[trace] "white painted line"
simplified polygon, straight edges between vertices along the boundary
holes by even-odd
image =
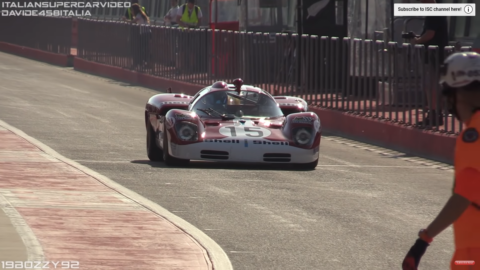
[[[147,209],[163,217],[183,231],[192,238],[192,240],[200,244],[207,252],[213,265],[214,269],[233,270],[233,267],[225,251],[214,241],[199,229],[155,203],[132,191],[124,187],[110,179],[80,164],[61,155],[49,147],[32,137],[26,134],[22,131],[0,120],[0,125],[28,141],[33,144],[41,150],[55,158],[77,169],[94,178],[106,186],[141,205]],[[34,245],[29,246],[34,247]]]
[[[9,66],[0,65],[0,69],[5,70],[9,70],[22,71],[22,69],[9,67]]]
[[[359,148],[373,152],[381,155],[390,157],[395,159],[399,159],[405,161],[423,165],[427,168],[431,166],[441,170],[453,172],[453,167],[452,165],[441,162],[434,161],[423,158],[417,157],[403,157],[404,153],[384,148],[377,146],[370,145],[358,142],[352,141],[348,139],[336,136],[330,135],[332,136],[325,136],[325,140],[331,141],[337,143],[353,147]]]
[[[5,213],[9,218],[12,224],[21,238],[26,247],[27,253],[27,261],[45,261],[44,253],[41,245],[33,232],[21,215],[0,192],[0,207]],[[41,268],[33,268],[36,270]]]
[[[61,84],[57,84],[61,87],[64,88],[77,92],[86,94],[90,93],[90,92],[82,90],[69,86]]]
[[[75,162],[90,163],[103,163],[110,164],[127,163],[133,163],[129,160],[121,161],[102,161],[86,160],[74,160]]]
[[[433,165],[417,166],[399,166],[391,165],[393,166],[383,165],[319,165],[316,167],[345,167],[364,168],[424,168],[422,169],[426,168],[437,169],[437,166]]]
[[[108,124],[111,122],[109,121],[104,119],[88,113],[84,112],[81,113],[89,117],[97,120],[104,123]]]
[[[352,167],[359,167],[361,166],[350,162],[347,162],[347,161],[335,158],[325,155],[321,155],[320,158],[325,158],[335,162],[342,163],[340,164],[346,165]]]
[[[3,86],[0,86],[0,88],[1,88],[8,91],[13,92],[17,91],[15,89],[7,88]]]

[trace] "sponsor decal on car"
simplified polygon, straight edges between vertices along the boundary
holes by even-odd
[[[252,141],[253,145],[266,145],[283,146],[288,146],[289,144],[289,142],[285,141],[266,141],[254,140]]]
[[[312,123],[314,120],[314,118],[312,117],[295,117],[292,122],[295,123]]]
[[[219,133],[223,135],[224,136],[231,138],[246,138],[244,137],[251,138],[263,138],[267,137],[271,135],[271,131],[267,128],[256,126],[255,127],[252,121],[247,121],[241,126],[223,126],[219,129]]]
[[[240,140],[236,140],[220,139],[208,139],[204,140],[204,142],[213,143],[228,143],[239,144],[240,142]]]

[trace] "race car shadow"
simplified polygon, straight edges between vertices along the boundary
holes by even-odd
[[[160,168],[164,167],[168,167],[165,163],[161,162],[156,162],[148,160],[132,160],[131,163],[135,164],[139,164],[150,165],[152,167],[158,167]]]
[[[188,165],[174,166],[169,166],[162,162],[153,162],[149,160],[132,160],[131,163],[148,165],[152,167],[165,168],[171,168],[194,169],[225,169],[248,170],[268,170],[301,171],[311,171],[308,169],[298,168],[293,164],[274,164],[242,163],[224,163],[220,162],[198,161],[191,161]]]

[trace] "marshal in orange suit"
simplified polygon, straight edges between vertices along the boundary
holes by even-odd
[[[446,99],[449,112],[466,126],[457,139],[454,164],[455,177],[452,195],[442,210],[431,224],[425,229],[420,230],[418,239],[407,254],[402,264],[403,269],[417,269],[421,258],[434,238],[449,226],[453,224],[454,233],[455,251],[451,261],[451,270],[480,270],[480,135],[480,54],[473,52],[463,52],[450,55],[445,61],[441,68],[441,77],[442,93]]]

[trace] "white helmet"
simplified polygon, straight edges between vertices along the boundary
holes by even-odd
[[[476,81],[480,83],[480,54],[473,52],[461,52],[459,53],[455,53],[451,55],[447,58],[441,68],[441,72],[440,83],[444,87],[444,91],[453,90],[452,88],[460,88],[468,85]]]

